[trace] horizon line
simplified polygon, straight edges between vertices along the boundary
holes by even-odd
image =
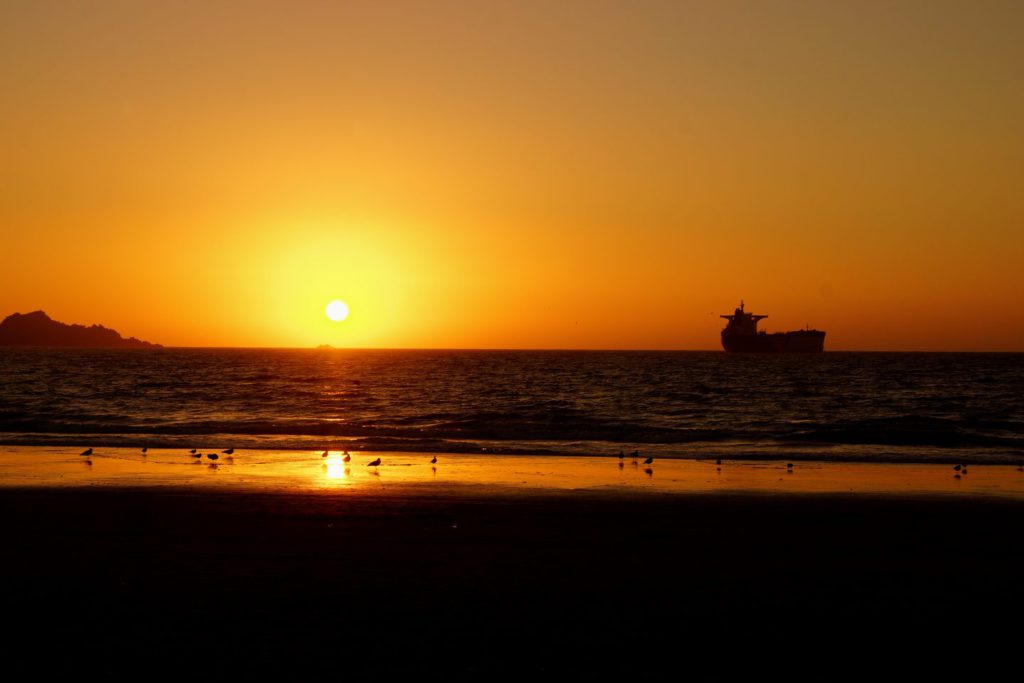
[[[12,346],[0,348],[24,348],[132,350],[150,350],[169,349],[192,350],[302,350],[325,351],[468,351],[491,352],[495,351],[536,352],[652,352],[675,353],[717,353],[742,356],[786,355],[809,356],[832,353],[970,353],[1013,354],[1024,353],[1024,349],[1016,350],[914,349],[839,349],[827,350],[817,353],[730,353],[718,348],[599,348],[563,347],[364,347],[328,346],[324,348],[317,346],[240,346],[229,345],[217,346],[200,346],[159,344],[151,347],[86,347],[64,346]]]

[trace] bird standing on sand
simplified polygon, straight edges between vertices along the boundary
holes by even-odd
[[[344,451],[343,462],[347,463],[350,462],[351,458],[350,454],[346,451]]]
[[[654,457],[649,457],[644,460],[643,464],[648,465],[654,464],[653,463],[654,459],[652,458]]]
[[[638,459],[639,455],[639,451],[637,450],[635,450],[632,454],[632,458],[635,462]]]
[[[201,459],[202,458],[202,454],[197,452],[192,452],[192,457],[197,459]]]
[[[233,455],[234,451],[234,449],[233,448],[229,448],[221,452],[227,455]]]
[[[91,447],[80,453],[80,456],[83,456],[87,457],[92,455],[93,453],[93,447],[92,449]]]
[[[625,456],[623,451],[621,449],[618,454],[618,458],[619,460],[623,460]]]
[[[329,452],[326,450],[322,452],[321,457],[323,458],[327,458]]]
[[[194,455],[195,453],[196,455],[197,449],[195,448],[191,448],[193,449],[190,449],[189,453]]]
[[[144,447],[141,449],[141,453],[144,455],[146,455],[148,451],[148,447]]]
[[[958,464],[954,466],[953,469],[958,472],[961,471],[962,467],[964,467],[960,464]]]
[[[371,462],[366,466],[370,467],[378,467],[381,463],[381,458],[378,457],[378,458]]]
[[[207,454],[207,459],[208,457],[211,461],[215,461],[219,458],[218,454],[214,453],[209,453],[211,454]]]
[[[430,463],[432,464],[436,464],[437,463],[437,459],[436,455],[431,459]]]

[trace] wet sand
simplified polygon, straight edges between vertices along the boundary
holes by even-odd
[[[849,493],[872,494],[1005,497],[1024,499],[1024,471],[1013,465],[973,465],[960,475],[950,464],[919,463],[795,462],[791,468],[783,461],[672,459],[659,459],[649,466],[628,456],[621,461],[614,457],[433,454],[354,452],[346,464],[341,451],[331,451],[323,458],[320,451],[240,450],[229,456],[212,449],[202,450],[203,458],[195,458],[185,449],[152,449],[144,456],[138,448],[98,448],[88,460],[78,455],[82,448],[15,446],[0,446],[0,487],[179,487],[256,492],[341,493],[352,495],[459,495],[460,490],[476,496],[484,489],[510,495],[534,495],[549,492],[592,491],[609,495],[739,493],[780,494],[803,493],[834,494]],[[378,457],[383,463],[378,467],[366,466]],[[210,452],[219,456],[215,462],[208,458]]]
[[[977,677],[1016,657],[1019,638],[1015,624],[1024,605],[1024,559],[1019,540],[1024,501],[1019,495],[957,491],[847,492],[785,489],[812,470],[789,475],[752,470],[765,487],[688,491],[642,485],[528,486],[503,483],[385,483],[413,465],[347,479],[348,487],[315,486],[314,481],[331,481],[314,462],[319,478],[288,490],[275,489],[277,478],[254,487],[122,480],[58,485],[19,484],[0,487],[0,528],[6,552],[0,582],[8,634],[1,643],[6,671],[84,673],[341,680],[434,672],[457,678],[554,675],[589,677],[599,674],[685,679],[730,679],[741,675],[777,673],[821,680],[885,671],[886,675],[963,672]],[[691,466],[715,470],[714,463],[680,463],[677,482]],[[934,466],[936,482],[951,479],[948,466]],[[927,472],[914,470],[910,481],[930,482]],[[990,475],[1024,478],[1012,468]]]

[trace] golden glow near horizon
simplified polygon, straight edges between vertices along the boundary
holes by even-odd
[[[125,334],[169,345],[395,347],[611,348],[719,348],[720,318],[744,298],[770,331],[811,325],[828,331],[827,349],[1024,350],[1024,284],[1019,265],[1024,252],[1024,80],[1024,4],[1003,2],[863,3],[529,1],[505,4],[458,2],[241,3],[225,2],[67,3],[7,2],[0,11],[0,69],[6,106],[0,108],[0,248],[0,315],[42,309],[60,321],[110,325]],[[324,304],[341,294],[357,314],[340,325],[324,315]]]

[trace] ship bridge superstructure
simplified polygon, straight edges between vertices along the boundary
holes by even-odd
[[[757,326],[759,321],[768,317],[767,315],[757,315],[745,312],[745,303],[741,300],[740,306],[736,308],[733,315],[720,315],[720,317],[729,321],[726,326],[725,331],[738,335],[755,335],[758,333]]]

